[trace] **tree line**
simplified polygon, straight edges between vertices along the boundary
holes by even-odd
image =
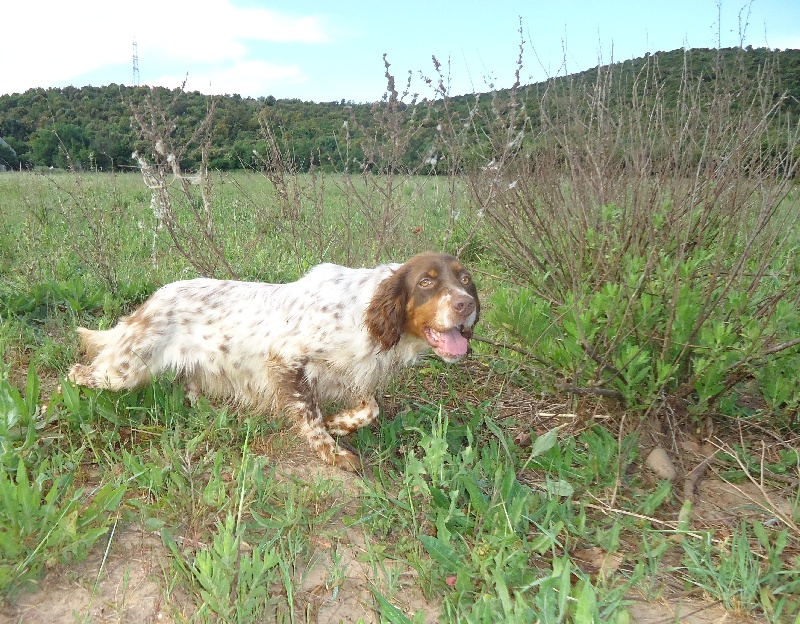
[[[197,92],[112,84],[101,87],[39,88],[0,97],[0,163],[10,169],[51,167],[111,171],[137,168],[132,153],[149,148],[132,123],[131,106],[138,106],[154,94],[170,103],[175,135],[188,137],[211,114],[207,165],[222,170],[264,166],[269,137],[277,137],[297,171],[318,167],[339,170],[366,162],[365,147],[387,119],[382,111],[393,97],[389,90],[383,100],[374,103],[334,102],[308,102],[297,99],[251,98],[237,95],[207,96]],[[636,81],[643,72],[656,72],[655,80],[647,80],[647,89],[658,84],[664,101],[679,103],[687,72],[711,88],[720,88],[715,76],[721,67],[735,67],[742,80],[763,81],[764,69],[769,64],[772,96],[796,121],[800,108],[800,50],[748,49],[697,49],[662,52],[542,82],[489,93],[455,97],[434,90],[433,97],[395,102],[395,106],[415,108],[402,117],[402,123],[416,126],[406,129],[408,139],[401,161],[409,171],[444,166],[438,143],[442,117],[470,119],[475,123],[473,139],[478,145],[488,133],[481,132],[481,125],[498,113],[498,104],[514,100],[515,113],[527,124],[526,139],[535,150],[535,138],[545,94],[589,92],[598,80],[612,76],[609,88],[618,93],[615,105],[624,106],[636,95]],[[183,167],[189,169],[199,166],[199,154],[188,152]],[[486,149],[474,149],[485,160]],[[462,165],[469,164],[468,154]]]

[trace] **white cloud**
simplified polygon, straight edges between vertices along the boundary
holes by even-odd
[[[297,65],[282,66],[263,61],[239,61],[228,67],[216,70],[189,71],[188,75],[178,76],[164,75],[146,82],[150,85],[171,88],[179,87],[186,80],[185,88],[189,91],[196,90],[207,94],[216,95],[237,93],[244,96],[257,97],[271,93],[277,84],[297,84],[305,81],[306,77]]]
[[[202,61],[242,58],[245,54],[247,41],[318,43],[329,41],[320,18],[290,16],[265,9],[239,8],[232,5],[226,0],[215,0],[203,8],[190,0],[166,3],[155,0],[143,0],[145,5],[150,5],[147,16],[141,16],[135,27],[126,26],[132,37],[136,37],[141,53],[150,49],[166,51],[172,58]]]
[[[299,74],[298,68],[277,66],[247,59],[247,42],[292,42],[315,44],[328,42],[330,38],[325,20],[318,16],[291,15],[267,9],[236,7],[227,0],[144,0],[122,5],[104,0],[42,0],[38,2],[16,2],[3,9],[3,43],[0,47],[0,93],[19,91],[32,87],[67,83],[73,78],[106,66],[132,63],[132,41],[137,41],[140,66],[154,68],[164,60],[185,64],[212,63],[242,71],[248,67],[267,71],[269,77],[291,78]]]

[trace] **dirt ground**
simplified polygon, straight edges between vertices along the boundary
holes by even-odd
[[[164,587],[169,554],[158,533],[149,533],[139,526],[116,526],[108,548],[106,539],[96,546],[85,560],[68,568],[62,567],[50,570],[39,583],[36,591],[19,594],[13,605],[0,608],[0,624],[71,624],[80,623],[107,624],[114,623],[143,624],[180,622],[193,611],[190,597]],[[363,534],[341,523],[325,532],[340,535],[336,548],[339,569],[345,571],[345,580],[333,588],[327,583],[332,565],[332,543],[322,539],[317,541],[295,601],[295,610],[301,621],[324,623],[353,623],[378,624],[380,620],[369,585],[381,586],[368,565],[360,561],[365,545]],[[355,497],[361,492],[360,477],[323,465],[304,448],[281,460],[279,471],[288,476],[310,482],[321,479],[339,479],[346,494]],[[399,590],[392,598],[396,606],[411,614],[421,610],[426,613],[426,624],[438,622],[438,606],[427,601],[415,582],[415,572],[406,566],[394,572],[399,579]]]
[[[116,623],[142,624],[179,622],[192,613],[192,599],[167,587],[168,553],[158,533],[149,533],[140,526],[116,526],[108,550],[106,540],[97,545],[86,560],[69,568],[54,568],[41,580],[36,591],[19,595],[12,606],[0,607],[0,622],[33,624]],[[774,521],[767,509],[789,510],[789,501],[780,493],[749,482],[733,485],[719,478],[713,467],[714,445],[655,432],[642,436],[643,448],[661,446],[676,473],[676,488],[693,497],[692,529],[713,528],[720,533],[738,524],[743,517],[757,517],[763,521]],[[331,588],[328,575],[332,565],[332,544],[321,539],[315,545],[310,564],[294,603],[299,619],[324,624],[353,623],[377,624],[380,620],[369,585],[382,586],[366,562],[363,534],[340,522],[325,533],[342,535],[335,548],[345,580]],[[630,595],[629,613],[634,624],[686,623],[695,624],[756,622],[760,620],[725,611],[719,603],[704,602],[697,592],[688,592],[678,580],[665,575],[658,600],[647,600],[642,596]],[[602,422],[608,415],[599,410],[579,416],[564,412],[565,404],[535,402],[510,392],[495,417],[531,410],[529,431],[536,434],[565,422],[572,433],[592,422]],[[311,483],[321,478],[341,480],[345,493],[356,501],[361,491],[361,478],[321,464],[302,449],[280,459],[279,469],[289,476]],[[392,602],[410,616],[422,609],[428,623],[438,622],[439,604],[427,601],[415,581],[415,572],[410,568],[395,570],[400,589],[392,595]],[[595,553],[571,553],[580,565],[582,557],[589,573],[593,572]]]
[[[117,527],[106,557],[105,544],[99,544],[85,561],[71,567],[51,570],[40,583],[37,591],[20,595],[15,604],[0,611],[0,622],[34,624],[73,624],[77,622],[145,624],[178,622],[191,612],[191,603],[187,596],[164,588],[164,570],[168,568],[167,553],[158,535],[151,534],[136,526]],[[319,542],[297,598],[298,612],[310,614],[312,622],[320,624],[354,623],[360,621],[370,624],[380,621],[368,583],[376,581],[368,565],[359,561],[359,556],[364,550],[364,539],[361,532],[341,526],[343,536],[336,548],[341,568],[345,570],[346,578],[337,588],[330,588],[327,583],[331,562],[331,543]],[[653,602],[631,595],[630,613],[632,622],[639,624],[676,623],[697,624],[758,622],[758,620],[726,612],[719,604],[707,603],[683,596],[680,588],[666,587],[662,599]],[[758,513],[757,506],[761,493],[751,484],[733,486],[717,479],[709,479],[700,484],[693,516],[693,523],[736,523],[743,513]],[[426,614],[426,624],[438,622],[438,606],[427,601],[415,584],[413,569],[400,570],[401,588],[393,597],[394,604],[410,615],[422,609]],[[356,493],[358,489],[357,478],[345,474],[345,487]],[[320,475],[306,469],[292,471],[295,477],[312,479]],[[323,476],[343,476],[334,473]]]

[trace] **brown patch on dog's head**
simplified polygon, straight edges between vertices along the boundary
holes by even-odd
[[[404,333],[408,333],[426,341],[440,356],[449,361],[458,359],[466,354],[467,340],[472,337],[473,328],[478,319],[480,306],[476,287],[469,272],[455,257],[444,254],[424,253],[412,258],[380,284],[365,314],[365,322],[370,333],[384,351],[396,345]]]

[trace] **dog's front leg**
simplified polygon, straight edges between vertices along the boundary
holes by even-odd
[[[374,397],[369,397],[368,399],[362,400],[358,406],[353,408],[344,410],[336,414],[324,418],[325,427],[331,435],[340,436],[348,435],[363,427],[368,426],[376,420],[379,414],[379,407]]]
[[[283,387],[281,401],[283,409],[300,427],[302,433],[315,453],[327,463],[349,471],[359,471],[361,467],[361,462],[355,454],[348,450],[339,448],[326,427],[326,423],[314,392],[302,366],[298,366],[287,373],[286,382]]]

